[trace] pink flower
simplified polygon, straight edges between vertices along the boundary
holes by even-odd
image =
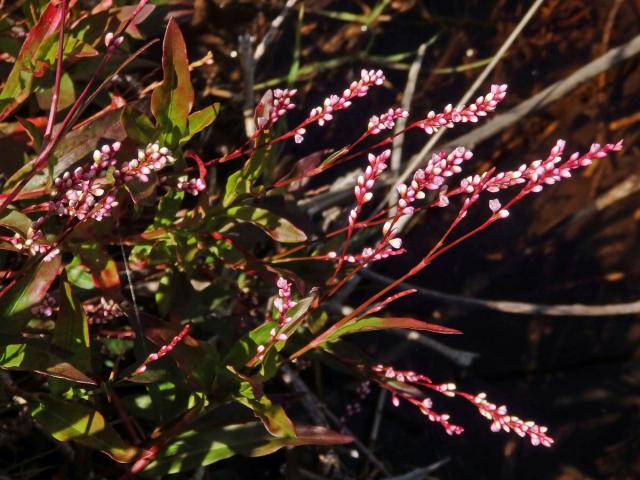
[[[368,132],[372,134],[376,134],[386,129],[392,129],[395,125],[396,119],[401,118],[408,118],[408,112],[400,108],[395,109],[390,109],[385,113],[379,116],[372,116],[369,121],[368,126]]]
[[[437,114],[433,111],[429,112],[424,120],[420,121],[420,127],[424,129],[426,133],[430,135],[436,132],[441,128],[451,128],[457,123],[478,122],[479,117],[486,116],[488,112],[493,112],[499,103],[506,97],[507,85],[503,85],[492,85],[489,93],[483,96],[478,97],[475,102],[467,106],[454,107],[450,104],[446,106],[442,112]]]
[[[351,101],[356,97],[361,97],[366,95],[371,86],[382,85],[385,78],[384,73],[380,70],[375,71],[370,69],[369,71],[362,69],[360,80],[352,82],[349,88],[345,89],[341,96],[335,95],[331,95],[324,100],[322,105],[312,109],[307,120],[309,122],[317,121],[318,125],[322,126],[327,122],[333,119],[333,112],[347,108],[351,105]]]

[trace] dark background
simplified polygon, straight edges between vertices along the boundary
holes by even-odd
[[[432,478],[623,479],[640,478],[640,369],[638,364],[640,331],[637,315],[587,317],[505,313],[492,309],[474,309],[417,295],[397,304],[393,313],[411,314],[463,330],[464,336],[435,338],[451,347],[479,354],[469,367],[461,367],[438,353],[392,334],[364,334],[359,345],[382,362],[428,374],[438,381],[455,381],[460,389],[471,392],[486,391],[495,402],[507,404],[515,414],[548,425],[557,443],[550,449],[533,447],[515,436],[490,433],[487,422],[460,400],[440,403],[466,431],[453,439],[410,407],[392,408],[387,398],[378,437],[370,448],[395,476],[443,460],[447,461],[430,474]],[[637,160],[639,59],[633,57],[582,83],[564,97],[530,114],[474,147],[475,156],[469,171],[482,170],[493,164],[503,169],[544,157],[557,138],[566,139],[568,152],[587,149],[592,142],[612,142],[624,137],[626,150],[592,166],[571,180],[548,189],[513,209],[509,221],[502,222],[448,254],[411,281],[416,285],[465,297],[530,302],[536,304],[616,304],[638,300],[639,257],[637,240],[639,169]],[[288,147],[286,154],[296,157],[315,148],[339,146],[355,139],[354,125],[365,124],[368,116],[400,103],[409,67],[420,44],[437,35],[425,56],[412,102],[412,118],[458,100],[484,67],[468,68],[495,53],[525,13],[531,1],[392,1],[366,30],[359,23],[330,17],[327,11],[368,15],[375,1],[307,1],[301,25],[294,9],[256,69],[256,84],[288,74],[295,55],[296,30],[300,35],[300,66],[332,59],[342,64],[299,78],[301,115],[327,95],[339,91],[363,68],[383,67],[389,82],[300,146]],[[640,2],[632,0],[548,0],[539,9],[477,94],[485,93],[491,83],[509,83],[509,95],[499,110],[505,112],[615,47],[631,41],[640,31]],[[200,71],[201,93],[222,98],[223,110],[216,128],[203,147],[213,153],[224,148],[231,134],[242,140],[243,74],[236,56],[239,35],[248,33],[260,39],[284,2],[217,2],[196,2],[196,12],[183,15],[194,55],[213,50],[215,64]],[[404,272],[439,237],[450,218],[439,213],[417,221],[404,238],[410,254],[374,266],[374,270],[392,278]],[[279,478],[283,462],[307,455],[304,451],[249,462],[234,458],[213,471],[221,477]],[[338,416],[358,397],[353,379],[330,373],[323,376],[323,399]],[[367,444],[379,394],[375,389],[361,401],[362,412],[347,419],[347,426]],[[326,478],[383,478],[363,460],[340,455],[341,466]],[[365,279],[344,303],[354,305],[380,285]],[[405,139],[405,161],[423,146],[426,136],[416,132]],[[397,62],[381,62],[379,57],[408,52],[407,57]],[[447,133],[444,142],[470,130],[463,126]],[[442,73],[442,69],[460,66],[462,71]],[[341,173],[359,167],[350,163]]]

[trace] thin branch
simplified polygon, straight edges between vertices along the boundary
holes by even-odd
[[[460,136],[448,142],[441,147],[445,151],[460,145],[471,148],[506,129],[526,116],[543,108],[566,95],[579,85],[620,63],[640,53],[640,34],[625,44],[611,49],[605,54],[590,62],[577,70],[571,75],[552,84],[537,94],[531,97],[505,113],[496,115],[483,125],[466,134]],[[319,195],[302,202],[310,212],[315,213],[349,197],[353,192],[352,188],[337,190],[325,195]],[[390,186],[401,181],[388,178],[376,183],[376,187]],[[403,175],[413,174],[412,167],[420,162],[412,162]],[[414,158],[423,158],[418,153]],[[381,205],[387,203],[385,198]]]
[[[431,42],[431,40],[420,45],[415,58],[411,65],[407,78],[407,82],[403,94],[401,106],[405,111],[411,111],[411,104],[414,95],[418,77],[427,48]],[[397,176],[401,166],[402,149],[404,141],[404,133],[394,138],[392,146],[392,156],[390,162],[390,170]],[[397,119],[395,130],[397,132],[403,131],[406,127],[407,123],[407,118],[402,117]]]
[[[640,53],[640,34],[627,43],[618,47],[611,49],[605,54],[580,68],[569,76],[552,84],[537,94],[505,113],[496,115],[483,125],[464,135],[460,136],[444,145],[443,149],[447,149],[454,145],[464,145],[470,148],[489,138],[522,119],[526,115],[543,108],[566,95],[579,85],[625,60]]]
[[[278,30],[290,12],[300,0],[288,0],[280,13],[272,22],[268,30],[256,48],[253,57],[253,62],[256,63],[260,60],[275,37]]]
[[[486,300],[445,293],[421,287],[402,281],[397,287],[404,289],[415,289],[417,293],[431,300],[444,303],[449,303],[462,308],[479,308],[493,310],[505,313],[525,315],[588,317],[634,315],[640,313],[640,300],[627,303],[597,305],[571,304],[548,305],[504,300]],[[386,285],[393,283],[393,279],[369,270],[360,270],[359,275]]]
[[[243,112],[245,132],[247,137],[251,138],[255,132],[255,126],[253,116],[255,104],[254,91],[255,67],[255,62],[252,54],[251,39],[250,34],[246,33],[239,37],[239,47],[240,61],[243,73],[244,83],[244,103]]]
[[[459,101],[458,106],[466,103],[477,91],[513,43],[518,37],[522,31],[545,0],[536,0],[531,6],[493,57],[491,61],[484,69]],[[408,178],[418,166],[428,155],[447,129],[441,129],[434,134],[418,154],[413,157],[407,167],[397,180],[396,184],[403,182]],[[408,217],[398,222],[398,227],[401,231],[406,224]],[[392,189],[385,199],[385,203],[390,199],[395,189]]]
[[[314,421],[326,426],[326,420],[320,415],[324,414],[342,433],[350,435],[354,439],[354,443],[359,450],[382,472],[387,476],[391,474],[384,465],[373,453],[369,448],[365,445],[346,427],[341,423],[339,418],[320,402],[306,384],[293,369],[285,365],[283,368],[283,382],[293,385],[294,389],[305,396],[303,404]]]
[[[435,471],[450,462],[451,457],[446,457],[432,464],[425,467],[418,468],[410,472],[398,476],[388,477],[382,480],[423,480],[429,477],[425,476]]]

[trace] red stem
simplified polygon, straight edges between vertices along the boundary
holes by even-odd
[[[60,92],[64,51],[64,28],[66,16],[67,4],[67,0],[61,0],[61,18],[59,34],[58,48],[54,87],[51,102],[49,116],[44,136],[44,140],[46,143],[50,139],[55,121],[55,117],[59,100],[59,96]]]

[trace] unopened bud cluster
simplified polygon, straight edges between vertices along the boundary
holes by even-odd
[[[356,396],[345,408],[345,412],[340,419],[343,424],[348,418],[358,415],[362,410],[362,401],[370,394],[371,390],[371,386],[370,381],[365,381],[360,383],[356,389]]]
[[[188,333],[190,329],[190,324],[186,324],[183,328],[168,344],[164,345],[155,353],[150,354],[144,361],[133,373],[134,375],[143,373],[147,370],[148,364],[156,361],[170,353],[184,338]]]
[[[120,36],[116,37],[113,32],[107,32],[104,37],[104,42],[109,52],[113,51],[118,47],[124,42],[124,37]]]
[[[110,193],[105,196],[105,185],[104,178],[109,168],[117,165],[115,156],[121,146],[120,142],[116,142],[111,145],[105,145],[98,150],[94,151],[92,164],[87,166],[79,166],[71,172],[66,172],[60,177],[56,178],[54,182],[55,188],[52,192],[52,199],[49,204],[50,212],[62,216],[77,217],[80,221],[88,217],[99,221],[110,215],[110,210],[118,204],[114,193]]]
[[[348,88],[344,90],[340,96],[333,94],[326,98],[321,105],[312,109],[307,119],[302,125],[307,125],[316,121],[321,127],[327,122],[332,120],[334,112],[347,108],[352,105],[352,100],[357,97],[362,97],[366,95],[370,87],[382,85],[385,79],[384,73],[380,70],[370,70],[362,69],[360,79],[351,83]],[[302,143],[306,130],[304,126],[296,128],[294,138],[297,143]]]
[[[87,315],[89,324],[94,325],[101,325],[106,324],[113,319],[124,315],[124,314],[119,304],[112,299],[107,299],[104,297],[100,297],[99,303],[93,303],[83,304],[83,309]]]
[[[289,315],[289,310],[295,306],[296,302],[292,300],[291,283],[281,276],[277,281],[278,295],[274,300],[274,306],[278,312],[278,327],[271,330],[267,345],[259,345],[257,348],[257,353],[260,359],[266,351],[268,346],[272,345],[278,341],[286,341],[288,337],[286,334],[281,331],[283,327],[291,323],[292,319]]]
[[[129,181],[135,178],[143,182],[148,182],[150,174],[157,172],[168,166],[173,165],[176,161],[168,148],[160,146],[159,142],[156,141],[147,145],[144,149],[138,149],[137,158],[131,160],[123,163],[121,167],[114,172],[114,178],[124,181]]]
[[[45,217],[40,217],[27,228],[26,237],[16,232],[10,241],[14,248],[19,252],[31,256],[45,254],[42,261],[47,262],[51,261],[54,257],[60,253],[60,249],[52,246],[44,241],[44,234],[40,228],[46,219]]]
[[[58,307],[56,299],[53,295],[47,293],[42,301],[38,304],[34,306],[30,309],[31,314],[38,318],[46,319],[52,317],[57,310]]]
[[[356,205],[351,211],[349,215],[349,224],[354,225],[361,210],[363,205],[371,200],[373,196],[372,189],[376,180],[387,167],[387,162],[391,154],[391,150],[384,150],[380,155],[369,154],[368,159],[369,165],[367,166],[363,175],[358,176],[357,180],[357,184],[354,189]]]
[[[143,149],[138,150],[137,158],[124,162],[118,166],[116,156],[121,147],[120,142],[115,142],[110,145],[105,145],[93,152],[93,162],[89,165],[80,166],[71,171],[66,172],[54,181],[55,187],[52,192],[52,198],[49,204],[49,211],[60,216],[77,217],[80,221],[89,218],[99,221],[106,217],[110,216],[111,210],[118,204],[116,191],[108,191],[107,174],[110,170],[117,185],[135,179],[145,182],[149,182],[149,175],[175,163],[175,159],[168,148],[160,146],[158,142],[150,143]],[[201,179],[188,180],[180,179],[179,188],[194,194],[203,190],[206,186]]]
[[[379,116],[374,115],[370,119],[368,125],[368,132],[372,134],[377,134],[384,130],[391,130],[395,125],[396,120],[399,118],[408,118],[408,112],[401,108],[391,108],[385,113]]]
[[[433,111],[429,112],[424,120],[420,122],[419,126],[424,129],[426,133],[431,135],[436,132],[441,128],[451,128],[457,123],[478,122],[479,118],[485,116],[496,109],[497,105],[506,97],[507,85],[492,85],[490,92],[483,96],[478,97],[475,102],[467,106],[454,107],[450,104],[446,106],[442,112],[437,114]]]
[[[460,391],[459,395],[465,398],[477,407],[479,412],[486,418],[491,421],[491,431],[496,432],[503,431],[508,432],[512,431],[521,437],[529,436],[532,445],[550,447],[555,441],[547,435],[548,427],[539,425],[532,421],[525,421],[516,416],[509,415],[505,405],[499,406],[487,401],[485,392],[474,396]]]
[[[397,190],[399,195],[398,208],[402,214],[409,215],[413,214],[414,210],[412,204],[417,200],[425,198],[425,190],[437,190],[441,188],[447,178],[462,171],[461,165],[464,161],[468,161],[473,157],[473,153],[463,147],[458,147],[447,155],[444,151],[433,154],[425,167],[421,169],[416,170],[409,185],[402,184],[398,185]]]
[[[186,176],[179,177],[175,188],[179,191],[183,191],[195,196],[206,189],[206,184],[204,180],[200,178],[189,178]]]
[[[291,102],[297,91],[297,89],[275,89],[273,92],[273,98],[272,107],[269,118],[270,125],[275,124],[279,118],[286,114],[286,112],[295,108],[295,104]]]

